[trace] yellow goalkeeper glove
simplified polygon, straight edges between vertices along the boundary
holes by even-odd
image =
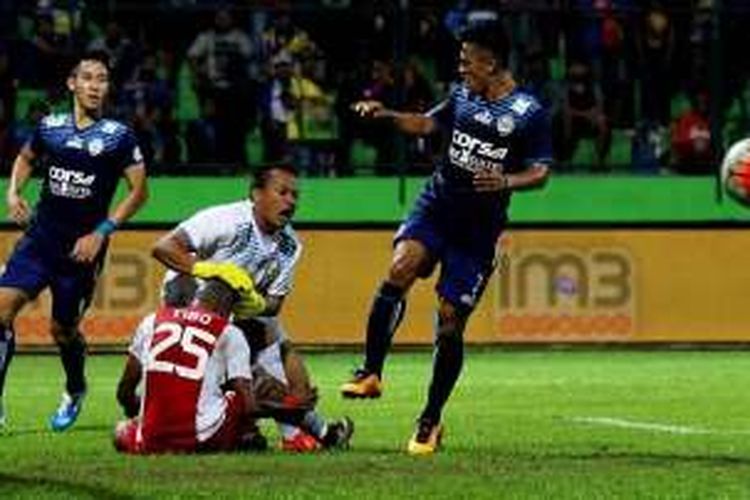
[[[191,274],[197,278],[208,279],[214,278],[222,280],[232,288],[240,293],[254,291],[254,284],[252,279],[246,270],[236,264],[229,262],[198,261],[193,266]]]
[[[267,306],[267,303],[263,295],[254,289],[253,290],[240,292],[240,299],[235,304],[232,311],[236,319],[241,320],[256,316],[265,310]]]

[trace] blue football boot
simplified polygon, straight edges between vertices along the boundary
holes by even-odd
[[[59,407],[50,419],[49,423],[52,430],[57,432],[61,432],[66,430],[74,424],[82,408],[85,392],[74,395],[70,395],[64,391]]]

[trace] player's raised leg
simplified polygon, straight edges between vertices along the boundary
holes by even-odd
[[[426,247],[418,240],[407,239],[398,241],[387,280],[383,282],[377,291],[368,316],[364,365],[355,372],[352,379],[341,386],[342,396],[350,398],[378,398],[382,391],[382,373],[385,360],[391,345],[392,338],[403,317],[405,308],[405,295],[420,273],[429,263],[429,254]]]

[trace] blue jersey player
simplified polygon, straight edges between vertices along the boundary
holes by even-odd
[[[15,345],[13,322],[22,307],[48,286],[52,296],[51,333],[59,348],[67,381],[61,404],[50,420],[53,430],[64,430],[73,424],[79,412],[86,389],[84,370],[85,342],[78,328],[79,322],[91,299],[97,277],[103,262],[110,234],[143,204],[147,195],[145,167],[132,130],[120,122],[102,118],[101,114],[109,88],[108,59],[104,53],[91,52],[79,57],[67,80],[67,86],[72,95],[73,113],[46,116],[39,124],[29,142],[25,145],[14,162],[6,196],[10,218],[26,229],[6,264],[4,273],[0,278],[0,397]],[[21,193],[33,171],[38,172],[41,182],[40,198],[32,213]],[[129,192],[110,212],[110,205],[121,176],[125,178]],[[0,403],[0,420],[5,417]]]
[[[461,372],[463,357],[463,333],[466,322],[481,295],[494,268],[496,243],[505,225],[511,191],[543,186],[548,176],[551,159],[550,135],[547,116],[536,99],[518,88],[507,68],[509,45],[500,28],[493,24],[482,24],[469,29],[463,34],[458,71],[462,80],[445,101],[426,114],[405,113],[387,109],[377,100],[354,103],[353,109],[363,116],[391,120],[403,132],[426,135],[441,130],[448,134],[447,149],[408,217],[396,233],[393,259],[387,276],[377,292],[368,317],[364,366],[340,389],[345,397],[380,397],[383,364],[394,332],[403,314],[406,294],[417,278],[427,277],[439,263],[440,273],[436,288],[438,300],[433,371],[426,404],[418,420],[416,431],[408,443],[410,454],[430,454],[437,450],[442,433],[441,412]]]

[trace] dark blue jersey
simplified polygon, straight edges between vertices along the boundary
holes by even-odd
[[[94,230],[98,223],[106,218],[119,180],[125,168],[143,160],[133,133],[130,128],[114,120],[102,119],[83,129],[77,129],[72,114],[57,114],[45,117],[36,128],[29,146],[38,159],[34,169],[42,174],[42,189],[28,233],[35,238],[40,238],[67,252],[77,238]]]
[[[475,172],[482,169],[494,169],[507,173],[514,173],[522,170],[534,163],[550,164],[552,160],[551,141],[548,117],[535,97],[519,89],[514,90],[499,100],[488,100],[469,91],[465,85],[460,85],[453,90],[448,98],[427,113],[437,120],[442,128],[449,133],[447,150],[438,163],[433,180],[433,185],[439,198],[448,198],[453,210],[472,212],[477,217],[484,215],[494,218],[505,216],[510,197],[510,193],[476,193],[472,186],[472,179]]]

